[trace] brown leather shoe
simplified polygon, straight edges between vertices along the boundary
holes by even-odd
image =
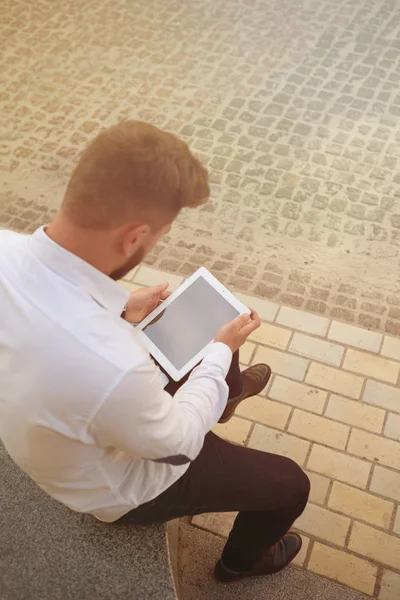
[[[282,570],[290,564],[300,551],[302,546],[302,538],[297,533],[289,532],[276,544],[269,549],[253,569],[242,573],[238,573],[231,571],[224,566],[220,559],[215,568],[214,575],[218,582],[229,583],[250,577],[270,575],[277,573]]]
[[[242,393],[238,396],[229,400],[224,412],[218,423],[226,423],[232,418],[239,403],[248,398],[258,395],[266,386],[271,376],[271,371],[270,367],[264,364],[259,364],[250,367],[241,373],[242,385]]]

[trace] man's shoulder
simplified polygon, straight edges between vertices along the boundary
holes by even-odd
[[[31,236],[18,233],[14,231],[2,229],[4,230],[0,230],[0,271],[3,270],[4,265],[8,265],[13,272],[16,265],[26,253],[27,245],[26,241]]]
[[[18,233],[14,231],[4,229],[0,229],[0,248],[1,246],[5,247],[14,243],[17,243],[18,241],[22,241],[26,236],[22,234]]]
[[[0,231],[0,262],[2,259],[8,263],[16,259],[18,260],[20,256],[24,254],[27,248],[26,241],[30,236],[23,234],[18,233],[14,231],[4,229]]]

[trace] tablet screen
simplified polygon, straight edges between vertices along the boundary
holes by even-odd
[[[172,364],[176,369],[180,369],[209,343],[212,341],[220,327],[236,318],[240,313],[216,290],[202,277],[200,276],[152,321],[143,330],[147,336]]]

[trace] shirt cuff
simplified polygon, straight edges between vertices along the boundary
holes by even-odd
[[[203,360],[203,364],[212,364],[216,365],[220,367],[223,373],[225,379],[231,366],[232,358],[232,351],[227,345],[220,342],[215,342],[217,343],[213,343],[210,349]]]

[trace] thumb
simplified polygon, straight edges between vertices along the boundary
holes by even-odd
[[[239,329],[240,329],[246,325],[251,321],[251,318],[249,314],[243,314],[236,318],[236,322]]]
[[[169,284],[167,281],[156,286],[155,287],[154,289],[158,292],[160,293],[164,291],[166,291],[169,286]]]

